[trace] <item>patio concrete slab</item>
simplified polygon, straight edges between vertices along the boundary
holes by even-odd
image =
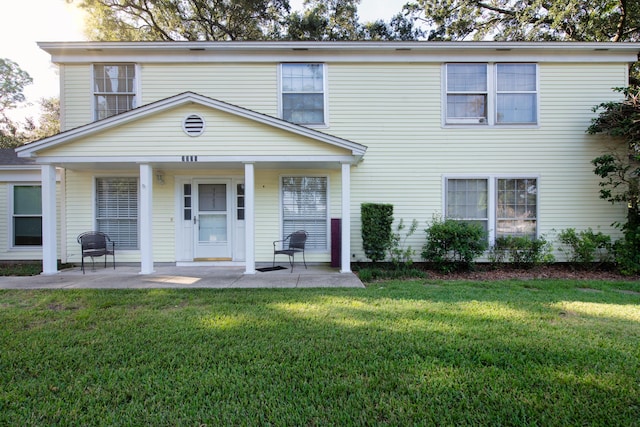
[[[342,287],[365,288],[355,273],[342,273],[327,266],[311,266],[307,269],[296,267],[294,271],[288,269],[245,275],[243,267],[212,267],[192,266],[186,267],[164,266],[156,266],[156,270],[153,274],[141,275],[139,266],[128,266],[117,266],[116,269],[97,267],[93,270],[89,267],[84,275],[79,268],[64,270],[54,275],[44,275],[25,277],[0,277],[0,289],[132,289],[173,288],[212,288],[216,289],[235,288],[330,288]]]

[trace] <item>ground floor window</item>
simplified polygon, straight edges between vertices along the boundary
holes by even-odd
[[[306,250],[328,250],[328,207],[327,203],[328,181],[327,177],[297,176],[284,176],[282,180],[282,191],[281,196],[282,204],[283,238],[298,230],[306,230],[309,236],[306,245]]]
[[[13,223],[13,246],[42,246],[42,217],[41,186],[37,185],[15,185],[13,188],[13,211],[12,215]]]
[[[537,237],[538,180],[533,177],[447,177],[445,181],[445,216],[449,218],[478,223],[487,231],[491,241],[497,237],[514,236]]]
[[[96,216],[97,230],[108,234],[118,249],[139,249],[138,190],[137,178],[131,177],[112,177],[110,178],[96,178]]]

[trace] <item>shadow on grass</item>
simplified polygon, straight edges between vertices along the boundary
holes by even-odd
[[[365,290],[249,290],[9,291],[0,293],[3,350],[0,424],[96,424],[323,425],[440,425],[444,424],[557,425],[578,424],[631,425],[639,419],[640,407],[635,387],[640,379],[637,345],[640,335],[639,298],[616,293],[606,284],[595,284],[603,293],[584,293],[572,285],[537,283],[535,290],[520,283],[425,285],[424,281],[383,283]]]

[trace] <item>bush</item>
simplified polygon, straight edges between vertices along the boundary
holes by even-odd
[[[472,269],[474,265],[474,260],[484,252],[488,246],[486,233],[481,225],[452,219],[443,219],[435,217],[430,226],[425,230],[427,234],[427,241],[423,248],[422,255],[423,259],[434,264],[436,268],[444,272],[448,272],[460,269]]]
[[[363,249],[367,258],[374,262],[384,260],[386,255],[387,250],[391,247],[392,237],[393,205],[387,204],[362,203],[361,208],[361,212]]]
[[[594,233],[591,228],[578,232],[573,227],[560,232],[558,236],[559,240],[564,246],[558,249],[567,255],[567,260],[584,268],[595,267],[594,263],[606,263],[612,260],[611,254],[612,250],[611,237],[600,232]]]
[[[532,238],[525,236],[505,236],[497,238],[489,256],[492,263],[509,261],[517,268],[531,268],[542,263],[550,263],[554,261],[551,246],[544,237]]]
[[[395,268],[400,269],[405,269],[410,268],[413,263],[413,256],[415,255],[415,251],[411,246],[405,247],[406,240],[416,232],[418,225],[418,221],[413,218],[411,225],[403,237],[401,233],[405,228],[403,219],[401,219],[397,225],[396,232],[392,234],[389,252],[390,259]]]
[[[620,227],[624,233],[624,237],[616,242],[613,247],[614,256],[617,268],[621,274],[629,276],[640,274],[640,218],[636,211],[630,210],[627,223]]]

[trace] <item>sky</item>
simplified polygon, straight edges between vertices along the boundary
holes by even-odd
[[[69,4],[66,0],[2,0],[0,19],[0,58],[7,58],[16,63],[33,78],[34,82],[25,88],[24,94],[32,106],[19,109],[12,114],[12,118],[19,120],[29,116],[37,118],[39,114],[38,99],[45,97],[59,96],[59,81],[56,67],[51,64],[49,55],[37,47],[36,43],[42,41],[78,41],[85,40],[82,15],[73,4]],[[402,7],[409,0],[361,0],[359,11],[360,20],[364,22],[380,18],[387,20],[400,11]],[[291,0],[292,9],[300,11],[303,0]]]

